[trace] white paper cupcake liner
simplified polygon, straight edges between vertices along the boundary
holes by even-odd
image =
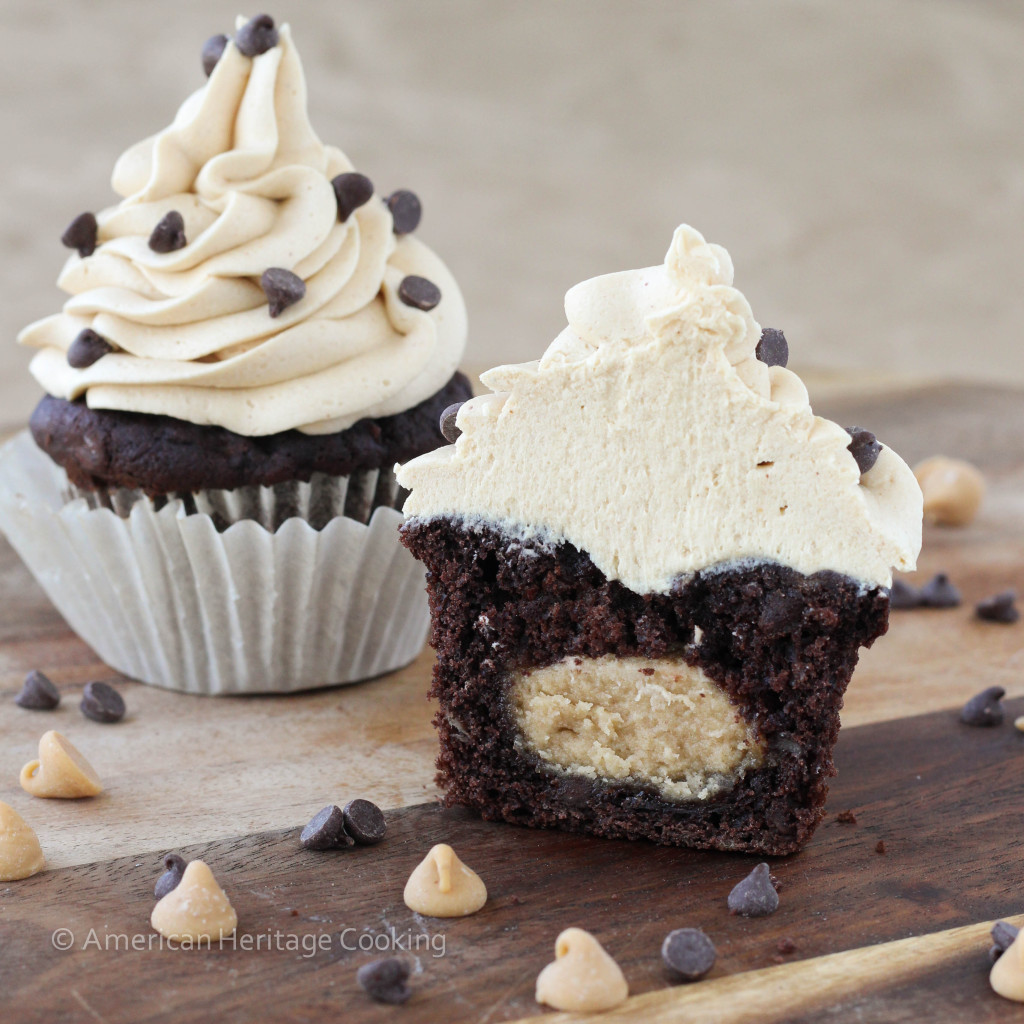
[[[106,507],[91,508],[84,498],[69,500],[67,475],[39,450],[26,430],[0,449],[0,528],[73,630],[108,664],[128,676],[166,688],[201,694],[245,694],[292,691],[359,681],[397,669],[417,657],[430,627],[422,567],[400,543],[398,531],[402,515],[392,507],[376,507],[367,523],[338,514],[318,530],[301,518],[288,518],[274,530],[248,518],[217,530],[214,505],[190,513],[180,498],[158,507],[148,500],[133,500],[123,516]],[[276,494],[258,496],[268,523],[275,523],[283,507]],[[220,498],[231,516],[253,497]]]

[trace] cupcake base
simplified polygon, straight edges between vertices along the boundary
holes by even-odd
[[[210,514],[189,514],[181,500],[170,500],[158,509],[151,501],[135,501],[124,517],[106,508],[90,508],[85,499],[67,501],[68,478],[24,432],[0,449],[0,528],[71,627],[114,669],[147,683],[198,694],[278,693],[358,681],[397,669],[413,660],[422,648],[429,622],[423,587],[423,569],[399,543],[400,513],[390,507],[377,507],[366,523],[336,514],[318,530],[300,518],[288,518],[274,532],[248,518],[220,530]]]
[[[823,814],[843,695],[862,647],[887,629],[888,593],[828,571],[807,576],[775,563],[736,564],[702,572],[681,582],[671,595],[640,595],[605,577],[585,554],[568,544],[529,546],[489,526],[440,518],[404,524],[403,541],[427,566],[437,664],[431,693],[440,704],[435,720],[439,734],[438,778],[447,803],[471,806],[488,819],[673,845],[774,854],[791,854],[806,844]],[[749,749],[729,748],[731,770],[723,774],[720,743],[703,773],[690,757],[686,778],[608,777],[607,770],[622,772],[623,757],[642,764],[649,727],[631,732],[621,723],[621,709],[581,703],[572,692],[556,692],[573,674],[610,664],[640,672],[634,705],[665,698],[658,685],[666,665],[677,667],[676,677],[706,680],[706,703],[692,692],[677,698],[705,715],[704,704],[727,701],[735,720],[690,732],[728,736],[728,727],[740,725],[754,743]],[[544,733],[546,749],[528,729],[523,711],[524,686],[543,671],[549,675],[548,695],[561,717]],[[566,751],[593,747],[565,741],[599,735],[602,756],[574,764]],[[589,707],[586,716],[574,718],[572,708]]]

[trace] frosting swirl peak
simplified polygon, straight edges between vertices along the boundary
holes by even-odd
[[[116,163],[111,183],[123,201],[97,215],[99,244],[90,256],[70,256],[57,283],[71,295],[62,312],[26,327],[18,341],[39,349],[30,369],[48,394],[71,400],[84,394],[89,407],[168,415],[200,424],[215,424],[245,435],[265,435],[295,428],[314,434],[342,430],[360,419],[402,412],[440,390],[456,370],[465,345],[466,315],[459,288],[442,261],[412,235],[396,236],[389,206],[375,196],[341,219],[332,179],[354,169],[340,149],[323,145],[308,122],[304,73],[287,24],[280,26],[278,44],[250,59],[229,41],[204,87],[188,98],[169,127],[129,148]],[[272,319],[260,279],[269,268],[292,273],[306,285],[304,294]],[[85,327],[102,336],[115,350],[83,369],[68,366],[66,351]],[[429,312],[405,304],[398,287],[409,274],[426,278],[438,286],[443,300]],[[182,218],[185,244],[164,252],[152,248],[153,229],[173,212]]]

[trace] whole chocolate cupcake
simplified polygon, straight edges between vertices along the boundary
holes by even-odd
[[[392,466],[443,444],[437,421],[441,410],[471,394],[458,368],[466,337],[465,307],[457,285],[442,261],[416,238],[421,202],[407,189],[381,196],[340,150],[322,144],[307,121],[305,77],[288,28],[262,16],[238,23],[234,38],[214,37],[202,51],[208,83],[186,101],[169,127],[132,147],[116,162],[112,184],[123,201],[101,213],[78,215],[61,240],[74,250],[58,281],[71,296],[61,312],[25,328],[18,341],[38,350],[30,369],[46,393],[31,418],[31,433],[46,462],[23,435],[3,459],[1,509],[5,531],[69,621],[111,665],[147,681],[209,693],[292,689],[364,678],[412,660],[426,636],[420,570],[397,542],[402,498]],[[93,589],[117,580],[102,596]],[[67,532],[67,551],[54,537]]]

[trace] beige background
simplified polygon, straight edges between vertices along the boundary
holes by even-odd
[[[384,190],[411,186],[425,201],[421,236],[445,256],[463,285],[471,315],[470,365],[535,358],[563,325],[562,296],[570,285],[593,274],[659,262],[675,224],[685,219],[732,251],[739,279],[761,323],[785,327],[798,365],[1024,383],[1024,4],[983,0],[620,2],[605,0],[276,0],[269,13],[291,22],[308,73],[313,123],[325,141],[336,143]],[[110,168],[123,147],[167,124],[185,95],[202,83],[199,48],[209,34],[232,29],[236,0],[0,0],[3,155],[0,159],[0,266],[5,284],[0,352],[0,425],[24,420],[38,394],[13,339],[20,326],[59,307],[55,277],[64,257],[58,236],[72,215],[110,203]]]

